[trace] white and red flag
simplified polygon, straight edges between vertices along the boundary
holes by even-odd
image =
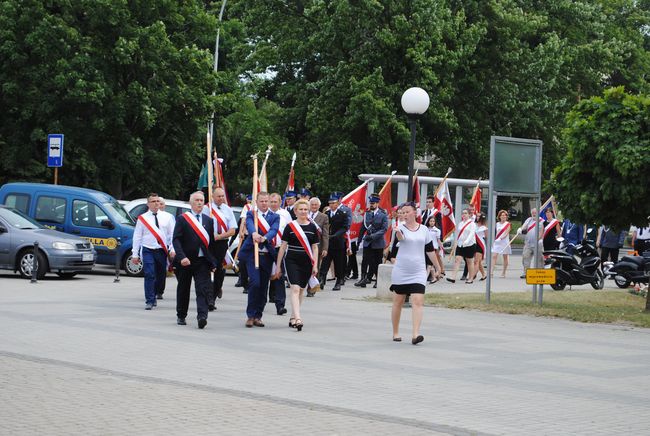
[[[447,180],[445,179],[442,183],[437,192],[434,201],[434,208],[436,208],[442,216],[442,236],[441,240],[444,240],[455,231],[455,224],[453,206],[450,195]]]
[[[353,242],[357,240],[362,224],[366,208],[367,190],[367,185],[370,180],[367,180],[348,194],[342,198],[341,203],[350,208],[352,212],[352,222],[349,231],[349,239]]]

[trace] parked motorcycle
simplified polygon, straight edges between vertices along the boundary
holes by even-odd
[[[566,249],[543,251],[546,258],[545,263],[550,268],[556,269],[556,283],[551,285],[552,289],[557,290],[563,290],[567,286],[590,284],[594,289],[598,290],[603,289],[605,276],[600,267],[601,261],[598,253],[595,247],[586,240],[583,240],[581,244],[575,246],[575,251],[573,255],[569,254]]]
[[[612,262],[605,262],[604,267],[605,275],[612,278],[619,288],[628,288],[631,283],[648,283],[650,274],[650,253],[646,252],[643,256],[623,256],[621,260],[615,264]]]

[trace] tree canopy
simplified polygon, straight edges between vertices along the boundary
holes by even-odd
[[[563,142],[566,146],[565,156],[554,173],[553,183],[563,212],[574,221],[609,225],[618,229],[627,229],[631,224],[647,227],[650,201],[650,192],[646,178],[650,171],[650,97],[625,93],[623,86],[605,90],[604,95],[584,100],[573,109],[567,117],[568,125],[563,134]]]

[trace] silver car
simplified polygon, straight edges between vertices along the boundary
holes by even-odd
[[[54,272],[64,278],[70,278],[82,271],[89,271],[94,267],[96,259],[96,253],[91,243],[80,238],[54,230],[50,230],[16,209],[0,205],[0,269],[7,269],[19,272],[23,278],[31,278],[34,260],[34,241],[38,242],[37,261],[38,265],[37,278],[41,279],[48,272]]]

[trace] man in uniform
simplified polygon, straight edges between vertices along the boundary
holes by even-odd
[[[209,311],[216,310],[216,299],[222,297],[223,292],[222,288],[225,274],[224,265],[224,260],[227,254],[229,239],[236,233],[237,223],[233,211],[226,203],[226,198],[224,189],[220,187],[213,188],[212,205],[204,207],[203,213],[213,218],[214,236],[215,242],[212,251],[216,264],[216,269],[213,275],[213,290],[209,300]]]
[[[296,195],[295,191],[290,190],[285,193],[285,209],[290,213],[292,220],[295,220],[296,218],[295,212],[293,210],[294,205],[296,201]]]
[[[328,254],[329,236],[329,218],[327,214],[320,212],[321,202],[319,198],[314,197],[309,200],[310,211],[309,216],[310,221],[316,225],[319,238],[319,259],[316,261],[319,269],[323,258]],[[316,294],[308,289],[307,292],[307,297],[312,297]]]
[[[327,214],[329,218],[330,226],[329,244],[327,254],[324,258],[320,270],[320,276],[321,288],[323,288],[326,281],[326,277],[331,263],[334,262],[334,266],[336,279],[336,283],[332,290],[339,291],[344,283],[347,247],[346,246],[346,234],[350,227],[348,216],[340,206],[339,196],[334,193],[329,197],[328,203],[329,207]]]
[[[369,201],[369,210],[366,210],[359,235],[359,240],[363,247],[363,252],[361,272],[361,280],[353,286],[364,287],[371,282],[372,277],[377,278],[378,267],[382,260],[385,243],[384,235],[388,228],[388,216],[384,211],[378,208],[380,197],[376,194],[372,194],[368,197]]]
[[[309,201],[312,195],[312,194],[309,189],[305,188],[302,188],[299,193],[299,199],[303,199],[304,200]]]
[[[159,199],[157,193],[150,193],[147,198],[148,211],[138,217],[133,235],[132,258],[135,265],[143,261],[144,281],[145,309],[150,310],[157,305],[156,296],[158,292],[162,295],[167,268],[167,259],[173,259],[175,251],[172,246],[174,224],[169,214],[159,215]]]
[[[267,294],[270,277],[277,253],[275,248],[274,241],[279,229],[280,219],[279,215],[269,210],[269,194],[261,191],[257,196],[258,228],[255,227],[253,210],[248,212],[246,218],[246,226],[248,234],[242,245],[240,252],[240,258],[245,261],[249,279],[248,296],[248,301],[246,310],[247,318],[245,325],[248,329],[254,326],[264,327],[262,320],[264,308],[267,301]],[[258,243],[259,267],[255,268],[255,256],[254,243]]]
[[[203,192],[198,191],[191,194],[190,199],[191,210],[178,217],[174,230],[173,239],[174,250],[177,254],[175,259],[176,273],[178,281],[177,290],[177,325],[187,325],[185,320],[188,311],[190,296],[190,290],[192,279],[194,279],[195,285],[198,328],[203,329],[207,324],[209,301],[211,291],[210,273],[216,269],[216,263],[212,253],[214,242],[214,231],[213,222],[210,216],[203,214],[204,198]]]

